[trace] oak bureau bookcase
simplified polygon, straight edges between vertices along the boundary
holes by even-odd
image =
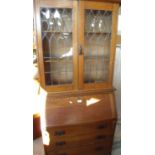
[[[91,0],[87,1],[83,0],[35,0],[34,6],[36,23],[37,45],[38,64],[39,72],[39,79],[41,87],[47,92],[45,111],[46,129],[49,135],[50,140],[49,145],[44,145],[46,155],[111,155],[113,139],[117,117],[115,103],[114,89],[112,85],[116,44],[117,28],[117,20],[119,4],[119,0],[110,1],[106,0],[95,1]]]

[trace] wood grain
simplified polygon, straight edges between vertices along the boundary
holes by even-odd
[[[78,47],[79,45],[78,49],[79,48],[78,50],[80,50],[81,47],[82,49],[82,54],[81,54],[78,56],[79,60],[78,68],[79,72],[79,77],[78,75],[79,79],[79,90],[83,89],[84,83],[83,84],[84,78],[84,50],[83,52],[84,44],[84,19],[85,21],[84,16],[84,2],[82,1],[79,2],[79,6],[78,19],[79,19],[78,26],[78,30],[80,30],[79,33],[78,38],[79,42]]]
[[[100,2],[113,3],[117,3],[121,4],[121,0],[79,0],[82,1],[91,1]]]
[[[103,95],[96,95],[93,97],[92,95],[83,97],[78,96],[77,95],[75,100],[71,100],[71,98],[65,98],[61,97],[60,99],[54,99],[54,98],[47,103],[46,106],[46,112],[45,110],[46,118],[46,125],[49,126],[62,126],[69,125],[82,124],[90,122],[94,122],[103,120],[107,120],[113,118],[113,113],[111,105],[110,94],[105,94]],[[91,105],[88,105],[87,99],[88,100],[92,98],[94,98],[99,100],[99,101]],[[78,100],[81,100],[81,103],[78,103]],[[73,102],[72,103],[72,104],[69,103]]]
[[[40,119],[40,115],[38,114],[34,114],[33,117],[33,139],[35,139],[39,137],[41,137],[41,128]]]
[[[100,154],[104,155],[102,154],[106,155],[110,155],[109,150],[109,148],[102,143],[104,142],[101,142],[97,144],[93,144],[86,146],[82,146],[79,148],[75,147],[75,148],[64,149],[60,149],[52,151],[47,151],[47,155],[95,155],[93,154],[98,155]],[[45,149],[47,150],[46,146]]]
[[[113,4],[113,10],[112,25],[112,31],[111,46],[110,60],[109,71],[109,81],[112,85],[113,77],[114,66],[115,60],[116,44],[117,42],[117,27],[118,17],[118,13],[119,5],[117,4]]]
[[[73,8],[73,2],[68,0],[63,2],[61,1],[63,0],[40,0],[40,6],[42,7],[46,7],[61,8]]]
[[[45,87],[45,83],[44,70],[43,54],[42,49],[42,44],[41,31],[40,16],[40,2],[39,0],[35,0],[35,16],[36,22],[37,38],[37,50],[38,62],[39,78],[40,84],[43,88]]]
[[[76,90],[72,91],[58,92],[53,92],[47,93],[47,100],[51,98],[51,99],[54,98],[66,97],[79,96],[92,95],[92,96],[96,94],[105,94],[110,93],[116,90],[116,89],[112,87],[113,88],[107,89],[108,88],[102,89],[97,89],[87,90],[89,89],[85,90]]]
[[[70,137],[82,135],[95,133],[98,134],[96,133],[108,134],[112,134],[114,129],[113,122],[116,120],[109,120],[107,121],[102,121],[90,123],[88,123],[81,125],[76,125],[64,126],[50,127],[52,126],[47,127],[47,131],[50,135],[52,140],[62,140],[67,138]],[[59,135],[58,133],[63,133]]]
[[[37,22],[37,34],[38,50],[37,48],[38,53],[39,69],[39,74],[41,87],[45,90],[49,92],[70,91],[69,90],[77,89],[77,75],[78,73],[76,67],[77,69],[77,29],[77,18],[75,18],[77,15],[77,5],[75,1],[73,4],[73,1],[66,1],[65,3],[61,3],[63,2],[58,0],[59,1],[39,0],[35,0],[35,9],[36,7],[35,14]],[[40,20],[41,22],[40,15],[40,8],[42,7],[60,8],[72,8],[73,10],[73,47],[74,51],[73,56],[73,62],[74,71],[73,80],[72,84],[58,85],[46,85],[45,82],[45,68],[43,67],[47,67],[44,62],[43,55],[42,37],[41,30],[41,25]]]
[[[109,70],[108,79],[107,81],[98,83],[93,82],[91,83],[84,83],[84,62],[85,60],[83,55],[80,55],[79,58],[79,87],[80,89],[89,90],[93,89],[95,90],[105,88],[109,89],[112,88],[112,81],[114,62],[116,42],[116,37],[117,23],[117,19],[116,15],[119,15],[117,14],[118,8],[118,4],[109,3],[105,3],[92,1],[80,1],[79,5],[80,9],[80,18],[81,16],[79,23],[80,34],[79,36],[80,44],[83,48],[85,46],[84,35],[85,15],[84,17],[85,9],[102,10],[108,10],[112,11],[112,35],[111,40],[110,57],[110,61],[108,69]],[[84,53],[86,52],[84,51],[83,51]]]
[[[100,10],[105,10],[112,11],[113,9],[113,4],[111,3],[105,3],[98,1],[84,1],[85,10],[86,9]]]
[[[116,43],[117,39],[116,32],[117,34],[117,18],[118,8],[120,1],[118,0],[103,0],[107,2],[104,2],[101,0],[94,1],[90,0],[85,1],[85,0],[76,1],[66,0],[35,0],[35,8],[34,6],[35,13],[37,36],[37,47],[39,64],[39,68],[41,87],[48,92],[46,99],[45,111],[46,129],[49,134],[51,141],[49,146],[45,146],[46,155],[107,155],[111,154],[112,145],[114,134],[117,117],[116,109],[115,104],[114,88],[112,86],[113,71],[115,54]],[[73,40],[73,69],[74,67],[73,76],[73,83],[64,85],[56,86],[49,86],[45,85],[44,64],[43,57],[41,29],[40,18],[40,7],[57,8],[71,8],[73,13],[72,15],[73,27],[72,36]],[[81,54],[78,53],[81,45],[83,50],[86,43],[84,34],[85,18],[85,9],[102,10],[107,10],[112,11],[112,34],[110,55],[109,74],[109,78],[107,82],[99,83],[92,83],[90,84],[84,83],[84,49]],[[109,141],[106,141],[105,137],[109,137]]]
[[[74,76],[73,78],[74,90],[78,90],[78,66],[77,68],[78,64],[78,37],[77,39],[78,33],[78,15],[77,17],[78,13],[78,3],[79,2],[75,1],[73,3],[73,15],[72,19],[73,23],[73,49],[74,47],[73,54],[73,62],[74,62],[73,64]]]
[[[80,147],[88,145],[102,143],[104,147],[105,147],[109,148],[111,145],[112,138],[112,134],[110,135],[107,134],[105,135],[101,133],[93,133],[90,135],[88,134],[71,137],[61,140],[53,141],[51,139],[51,142],[49,146],[47,147],[49,152],[49,150],[53,151],[51,150],[72,148],[79,146],[77,147]]]
[[[68,1],[70,0],[65,1],[55,0],[51,1],[47,0],[36,0],[35,11],[37,22],[38,51],[39,65],[39,74],[41,86],[44,89],[49,92],[55,92],[64,91],[62,92],[73,90],[94,90],[107,88],[108,89],[112,88],[113,69],[114,65],[115,49],[116,40],[117,18],[118,4],[112,3],[104,3],[100,1],[78,1],[80,2],[74,1]],[[48,85],[50,86],[45,85],[44,64],[43,58],[42,43],[41,35],[40,14],[40,7],[67,8],[72,8],[73,10],[73,49],[74,53],[73,56],[73,83],[69,85],[52,86]],[[104,10],[111,10],[113,13],[113,21],[112,25],[113,25],[112,37],[111,54],[109,66],[109,77],[108,82],[96,83],[84,83],[84,54],[80,55],[78,55],[79,48],[80,46],[84,49],[85,42],[84,39],[84,32],[85,18],[85,14],[84,16],[85,9]],[[83,49],[83,53],[85,52]]]

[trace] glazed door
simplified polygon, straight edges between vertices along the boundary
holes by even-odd
[[[40,81],[43,88],[48,91],[65,91],[75,89],[77,88],[77,68],[76,70],[77,64],[77,22],[77,1],[67,1],[63,3],[57,0],[36,0],[36,12],[38,39],[38,50],[39,63]]]
[[[80,29],[79,36],[79,85],[80,89],[90,89],[107,88],[111,88],[112,86],[112,78],[114,62],[115,48],[116,39],[117,21],[117,15],[118,5],[116,4],[109,3],[95,2],[81,1],[79,7],[79,31]]]

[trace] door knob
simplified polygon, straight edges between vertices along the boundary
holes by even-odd
[[[83,50],[81,44],[79,47],[79,55],[82,55],[83,54]]]

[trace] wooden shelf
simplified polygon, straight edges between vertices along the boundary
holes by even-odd
[[[43,31],[41,32],[48,33],[73,33],[71,32],[66,32],[54,31],[46,30],[48,31]]]
[[[117,3],[121,4],[121,0],[94,0],[97,2],[106,2],[113,3]],[[91,1],[95,1],[93,0],[88,0]],[[86,0],[84,0],[84,1],[85,1]]]
[[[61,73],[59,74],[64,73],[72,73],[74,71],[70,70],[65,71],[61,70],[63,71],[45,71],[45,74],[50,74],[54,73],[52,74],[57,73]]]
[[[51,61],[63,61],[70,60],[71,61],[72,60],[72,56],[70,57],[65,57],[61,58],[57,57],[44,57],[44,62]]]
[[[85,34],[102,34],[106,35],[107,34],[111,34],[111,32],[85,32]]]
[[[110,57],[106,56],[84,56],[84,59],[89,59],[87,60],[92,59],[101,59],[105,60],[106,59],[110,59]]]
[[[50,62],[64,62],[64,63],[72,61],[72,58],[67,58],[69,57],[65,58],[52,58],[48,57],[50,58],[44,58],[44,60],[44,62],[47,62],[45,63]],[[103,60],[107,60],[111,59],[107,56],[84,56],[84,60],[88,61],[92,61],[93,59],[97,60],[96,59],[100,61],[101,60],[105,61]],[[49,59],[47,60],[45,60],[45,59]]]
[[[64,63],[68,62],[67,63],[73,60],[46,60],[44,62],[48,63],[53,62],[62,62],[63,61]]]

